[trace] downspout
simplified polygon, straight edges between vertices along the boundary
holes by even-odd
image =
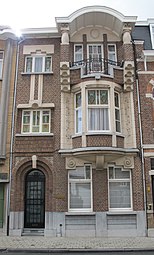
[[[24,39],[22,39],[17,41],[16,61],[15,72],[14,92],[13,99],[13,104],[12,117],[11,134],[10,154],[10,160],[9,169],[10,167],[9,176],[9,184],[8,189],[7,212],[7,236],[9,236],[10,217],[10,199],[11,193],[12,175],[12,169],[13,155],[13,151],[14,133],[14,129],[15,117],[16,99],[17,81],[18,72],[19,58],[19,49],[20,43],[24,41]]]
[[[135,72],[136,85],[136,89],[138,104],[138,116],[139,126],[140,138],[140,142],[141,160],[142,177],[143,185],[143,189],[144,203],[145,219],[146,236],[148,236],[148,231],[147,226],[148,228],[147,217],[147,205],[146,188],[145,171],[144,157],[143,144],[143,134],[141,118],[141,107],[140,100],[139,87],[138,74],[137,67],[137,63],[136,58],[137,58],[136,54],[136,50],[134,41],[132,41],[133,45],[134,58]]]

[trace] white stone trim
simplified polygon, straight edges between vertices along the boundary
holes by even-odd
[[[41,51],[41,53],[53,54],[54,52],[54,45],[24,45],[23,50],[23,54],[25,55],[29,55],[33,53],[36,53],[37,51]]]

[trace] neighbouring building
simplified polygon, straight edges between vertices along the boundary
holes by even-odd
[[[91,236],[95,237],[116,236],[145,236],[147,228],[146,213],[145,180],[143,165],[142,138],[138,99],[138,80],[136,74],[136,65],[140,65],[143,69],[145,62],[151,68],[151,63],[145,61],[137,62],[136,54],[140,55],[144,51],[143,44],[138,36],[138,30],[134,30],[137,16],[125,16],[115,10],[106,7],[96,6],[90,6],[78,10],[69,16],[56,18],[56,28],[47,28],[23,30],[22,39],[18,42],[17,71],[15,91],[15,117],[11,190],[10,221],[10,235],[25,235],[38,234],[48,236]],[[145,124],[149,133],[146,144],[153,139],[152,127],[150,132],[146,119],[150,116],[145,112]],[[133,40],[132,31],[137,38]],[[150,79],[146,75],[147,85]],[[144,80],[141,73],[141,83]],[[152,98],[146,97],[152,103]]]
[[[4,26],[0,26],[0,234],[7,234],[8,219],[9,213],[9,201],[10,187],[9,183],[10,177],[10,165],[12,157],[11,153],[11,141],[12,119],[13,104],[14,84],[15,73],[16,59],[16,38],[12,31],[9,27]]]
[[[141,149],[142,165],[142,169],[144,173],[145,183],[145,199],[146,203],[147,227],[149,236],[154,236],[154,19],[148,19],[147,21],[141,22],[137,22],[135,28],[133,35],[135,42],[136,46],[136,63],[137,79],[137,83],[139,95],[139,110],[140,128],[142,136],[141,139]]]

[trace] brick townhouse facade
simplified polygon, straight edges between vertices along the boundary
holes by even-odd
[[[144,158],[147,152],[153,153],[153,117],[152,106],[153,102],[152,57],[145,46],[149,47],[151,40],[149,31],[149,41],[144,38],[147,31],[145,27],[140,25],[136,26],[137,16],[125,16],[115,10],[106,7],[96,6],[90,6],[78,10],[67,17],[56,18],[56,28],[26,29],[22,31],[22,38],[18,43],[17,66],[17,75],[15,81],[15,121],[13,139],[13,153],[9,235],[25,235],[38,234],[48,236],[94,236],[98,237],[109,236],[146,236],[147,227],[153,227],[153,217],[151,185],[149,177],[150,158],[153,154],[147,156],[144,167]],[[152,115],[148,114],[150,107]],[[148,118],[151,117],[151,125]],[[148,188],[148,196],[145,195]],[[142,44],[144,39],[146,44]]]
[[[16,38],[12,31],[9,27],[4,26],[0,26],[0,234],[7,234],[7,228],[9,211],[9,200],[10,186],[9,182],[10,178],[10,163],[12,158],[11,153],[11,135],[12,117],[13,105],[14,83],[15,72],[16,60]]]
[[[154,198],[154,100],[153,102],[154,96],[154,19],[148,19],[147,21],[141,22],[137,22],[133,34],[135,40],[136,46],[136,62],[137,80],[136,80],[138,88],[139,96],[139,105],[140,127],[142,135],[141,140],[141,150],[142,164],[142,168],[145,174],[145,192],[147,223],[148,235],[153,237],[154,233],[154,216],[153,212]]]

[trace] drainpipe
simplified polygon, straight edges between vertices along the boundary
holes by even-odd
[[[137,66],[136,57],[137,59],[135,45],[134,41],[132,41],[133,45],[134,58],[135,72],[136,85],[136,89],[138,104],[138,118],[139,124],[140,140],[140,144],[141,160],[142,178],[143,183],[143,187],[144,205],[145,216],[146,218],[145,220],[146,236],[148,236],[148,231],[147,226],[148,228],[147,219],[147,205],[146,188],[145,171],[144,157],[143,142],[143,133],[142,129],[141,114],[141,106],[140,101],[139,86],[138,73]]]
[[[14,130],[15,116],[16,98],[17,80],[18,73],[19,57],[19,48],[20,44],[25,40],[23,39],[18,39],[17,44],[16,60],[15,73],[14,91],[13,100],[12,120],[11,131],[11,136],[10,153],[10,160],[9,169],[10,167],[9,176],[8,194],[7,205],[7,236],[9,236],[10,217],[10,199],[11,193],[12,175],[12,171],[13,153],[13,146],[14,138],[13,140],[14,134]]]

